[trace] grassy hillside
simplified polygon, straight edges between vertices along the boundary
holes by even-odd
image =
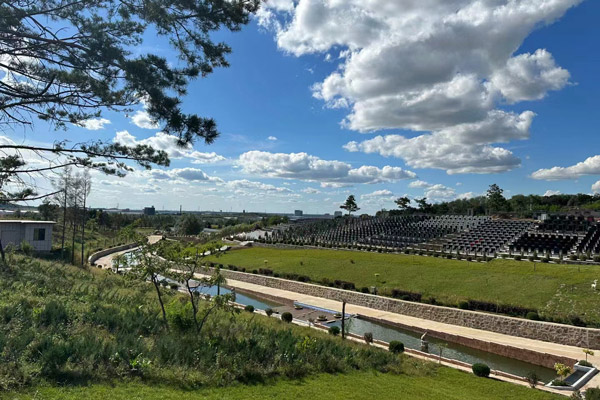
[[[372,253],[336,250],[306,249],[281,249],[256,247],[247,249],[231,251],[219,258],[211,260],[225,265],[230,264],[249,269],[267,268],[279,273],[296,273],[309,276],[313,281],[319,282],[325,278],[332,280],[338,279],[352,282],[359,288],[365,286],[377,286],[388,292],[393,288],[422,293],[424,299],[433,298],[442,303],[455,305],[462,300],[472,299],[504,304],[510,304],[539,310],[541,315],[566,320],[577,314],[589,323],[600,324],[600,291],[591,290],[590,285],[594,279],[600,279],[600,268],[596,266],[557,265],[498,259],[488,263],[479,263],[420,256]]]
[[[346,374],[325,374],[314,376],[301,380],[283,380],[257,385],[240,385],[224,388],[206,388],[195,390],[187,390],[165,386],[150,386],[137,383],[110,385],[99,385],[63,388],[51,387],[39,387],[32,391],[10,395],[10,400],[32,400],[36,399],[53,400],[105,399],[118,400],[190,400],[194,399],[213,400],[246,400],[281,399],[292,398],[296,400],[333,399],[355,400],[386,399],[393,398],[439,400],[486,399],[492,400],[499,399],[557,400],[564,397],[488,379],[485,384],[469,375],[449,368],[440,368],[434,376],[413,377],[369,372],[357,372]]]
[[[331,389],[345,390],[351,398],[379,393],[396,393],[401,390],[414,394],[413,398],[450,398],[446,394],[460,397],[500,399],[510,392],[513,398],[552,398],[529,389],[475,377],[426,362],[353,343],[319,332],[246,312],[238,313],[223,310],[211,315],[200,334],[193,328],[190,309],[186,297],[170,289],[163,289],[167,310],[169,329],[163,323],[154,290],[149,284],[96,269],[85,269],[12,255],[8,265],[0,266],[0,391],[0,397],[19,398],[178,398],[278,398],[284,393],[297,393],[296,397],[303,398]],[[200,307],[202,313],[214,303],[204,302]]]

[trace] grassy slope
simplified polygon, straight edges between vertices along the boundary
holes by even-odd
[[[149,285],[95,269],[85,270],[65,265],[19,257],[9,262],[11,267],[0,268],[0,318],[4,322],[0,331],[0,386],[21,388],[16,392],[0,392],[0,398],[72,399],[89,398],[124,399],[136,398],[163,399],[207,398],[211,399],[232,398],[244,399],[281,398],[290,393],[299,398],[320,398],[319,394],[331,389],[344,391],[344,398],[384,397],[400,392],[410,394],[409,398],[445,399],[450,398],[554,398],[527,388],[480,378],[431,363],[400,356],[402,374],[376,374],[369,365],[381,364],[391,354],[356,343],[345,343],[324,333],[297,326],[284,324],[279,320],[243,313],[231,319],[229,314],[222,314],[222,318],[210,318],[201,339],[192,332],[165,332],[157,328],[160,318],[153,290]],[[269,375],[268,385],[242,385],[224,376],[248,362],[249,371],[263,371],[255,364],[268,357],[277,358],[278,348],[297,353],[294,359],[301,360],[305,357],[317,366],[325,359],[351,364],[363,371],[337,375],[311,374],[301,380],[289,381],[281,373]],[[144,383],[130,380],[122,357],[138,354],[151,359],[151,366],[144,374]],[[306,336],[316,338],[315,344],[298,353],[299,343],[306,343]],[[181,295],[166,290],[165,300],[169,304]],[[65,387],[51,386],[52,382],[65,382]],[[187,391],[184,387],[204,387],[197,391]],[[216,371],[214,361],[218,356],[221,367]],[[217,389],[218,381],[232,386]],[[52,314],[48,313],[49,304],[54,304]],[[187,360],[189,354],[196,354],[195,359]],[[277,343],[267,342],[269,338],[276,338]],[[114,354],[123,355],[111,362]],[[219,337],[219,346],[211,345]],[[58,360],[63,353],[70,357]],[[58,308],[64,306],[63,315]],[[289,363],[282,358],[280,364]]]
[[[586,320],[600,323],[600,291],[595,292],[590,289],[591,281],[600,278],[600,268],[596,266],[584,266],[580,267],[569,265],[553,265],[537,263],[528,262],[497,259],[489,263],[479,263],[420,256],[356,252],[336,250],[256,248],[232,251],[214,261],[224,264],[230,264],[250,269],[267,267],[276,272],[293,272],[310,276],[316,282],[323,278],[338,279],[354,282],[357,287],[376,285],[374,273],[380,273],[379,286],[421,292],[425,298],[434,297],[439,301],[449,304],[455,304],[460,300],[472,299],[516,305],[538,309],[542,314],[565,317],[572,313],[584,316]]]
[[[247,386],[241,385],[231,387],[194,390],[183,390],[164,386],[160,387],[143,385],[138,383],[110,385],[98,385],[66,388],[48,387],[41,387],[22,393],[9,393],[5,397],[16,400],[43,399],[47,400],[58,399],[72,400],[87,399],[112,399],[117,400],[152,399],[177,400],[200,399],[213,400],[228,399],[253,400],[293,398],[297,400],[311,400],[321,398],[350,399],[396,398],[439,400],[486,399],[490,400],[501,399],[560,399],[560,396],[492,380],[483,380],[455,370],[444,368],[438,371],[435,378],[427,377],[411,377],[367,372],[342,375],[321,375],[298,381],[281,380],[272,384]]]

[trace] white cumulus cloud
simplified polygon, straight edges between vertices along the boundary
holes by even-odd
[[[159,124],[151,118],[148,112],[139,110],[132,115],[131,119],[132,123],[140,128],[147,129],[159,129]]]
[[[210,164],[225,161],[225,157],[214,152],[203,152],[195,151],[191,145],[183,146],[177,145],[177,137],[162,132],[158,132],[153,136],[143,139],[138,139],[126,130],[116,132],[113,142],[129,146],[134,146],[139,144],[148,145],[155,149],[166,151],[170,158],[177,159],[187,158],[194,164]]]
[[[250,151],[240,155],[238,162],[244,172],[251,174],[262,176],[321,182],[323,187],[339,187],[352,184],[366,183],[395,182],[399,180],[417,178],[414,172],[405,170],[399,167],[385,166],[381,168],[374,166],[362,166],[354,169],[349,163],[333,160],[324,160],[306,153],[274,153],[259,151]],[[331,186],[323,186],[325,184]]]
[[[185,168],[176,168],[168,170],[154,169],[149,171],[145,171],[142,173],[148,174],[153,180],[168,180],[172,182],[208,182],[223,183],[222,179],[210,176],[200,169],[187,167]]]
[[[389,190],[385,189],[381,190],[377,190],[373,192],[367,194],[361,195],[361,198],[367,199],[372,198],[388,197],[392,197],[394,193]]]
[[[557,195],[561,194],[561,192],[557,190],[547,190],[544,194],[543,196],[546,197]]]
[[[81,122],[77,125],[89,130],[99,130],[104,129],[105,125],[107,125],[111,123],[111,121],[107,119],[103,118],[93,118]]]
[[[596,155],[588,158],[585,160],[574,165],[566,167],[561,167],[557,166],[546,169],[539,169],[531,174],[532,178],[540,180],[551,180],[574,179],[584,175],[595,175],[600,174],[600,155]]]
[[[280,49],[294,55],[340,53],[338,68],[312,87],[313,95],[331,108],[345,108],[349,111],[342,123],[347,128],[362,132],[370,132],[385,129],[417,130],[418,134],[389,155],[402,158],[416,168],[432,168],[447,169],[450,173],[501,172],[517,168],[521,162],[512,152],[494,144],[529,138],[529,127],[534,115],[531,111],[519,114],[498,110],[498,104],[541,99],[550,91],[559,90],[569,83],[569,72],[557,65],[551,53],[544,49],[529,53],[516,53],[524,40],[537,27],[554,22],[583,0],[498,0],[482,1],[460,0],[393,1],[385,0],[299,0],[292,3],[265,5],[263,12],[268,18],[258,20],[264,27],[273,31]],[[432,147],[441,142],[451,142],[439,152],[445,155],[437,163]]]

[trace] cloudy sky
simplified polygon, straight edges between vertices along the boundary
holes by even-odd
[[[13,129],[0,140],[24,143],[48,143],[65,138],[77,142],[93,138],[129,144],[146,143],[170,153],[171,168],[135,172],[122,179],[94,174],[92,206],[137,208],[153,205],[160,209],[241,210],[285,212],[301,209],[308,213],[334,212],[349,193],[355,194],[363,211],[394,208],[393,199],[405,195],[439,201],[482,194],[492,182],[500,185],[510,195],[520,193],[600,193],[599,68],[600,2],[592,0],[298,0],[270,0],[240,33],[219,32],[214,38],[231,44],[230,68],[218,70],[207,78],[193,82],[184,103],[186,111],[216,118],[221,135],[214,144],[181,149],[147,116],[142,105],[132,115],[109,113],[65,132],[52,130],[41,122],[33,129]],[[171,57],[170,49],[149,35],[143,48]]]

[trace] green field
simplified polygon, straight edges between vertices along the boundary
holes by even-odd
[[[471,375],[447,368],[442,368],[432,377],[410,377],[368,372],[332,375],[324,374],[297,381],[281,380],[269,384],[249,385],[240,385],[224,388],[211,388],[195,390],[187,390],[164,386],[150,386],[137,383],[75,387],[38,387],[27,392],[7,393],[0,398],[19,400],[68,400],[91,399],[131,400],[184,400],[197,399],[216,400],[227,399],[252,400],[292,398],[296,400],[333,399],[355,400],[364,399],[389,399],[393,398],[439,400],[488,399],[486,400],[517,399],[541,400],[546,399],[560,399],[561,396],[489,379],[476,378]]]
[[[519,306],[537,309],[541,315],[563,321],[576,314],[589,323],[600,324],[600,291],[593,291],[590,285],[594,279],[600,279],[600,266],[559,265],[497,259],[487,263],[479,263],[413,255],[384,254],[339,250],[255,248],[234,250],[212,261],[226,265],[231,264],[248,269],[268,268],[276,272],[304,274],[317,283],[324,278],[337,279],[353,282],[357,288],[365,286],[377,286],[386,291],[396,288],[403,290],[422,293],[424,299],[432,297],[441,303],[455,305],[462,300],[472,299]]]

